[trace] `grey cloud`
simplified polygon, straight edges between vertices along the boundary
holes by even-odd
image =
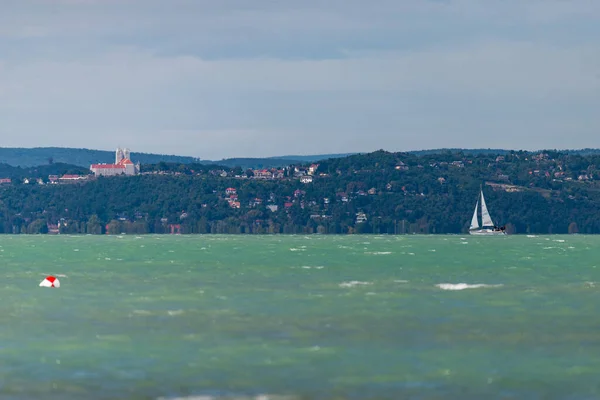
[[[600,122],[595,112],[600,102],[600,3],[587,0],[560,1],[474,0],[433,1],[381,0],[367,3],[362,0],[249,1],[152,0],[18,0],[3,5],[0,24],[0,145],[57,145],[111,148],[117,143],[142,151],[165,151],[214,158],[236,155],[258,156],[297,152],[367,151],[382,148],[400,150],[436,146],[545,147],[600,146],[594,132]]]
[[[15,97],[40,88],[55,100],[62,97],[74,99],[87,94],[93,98],[112,97],[116,87],[122,93],[134,92],[142,96],[171,89],[242,91],[288,91],[425,90],[433,92],[452,92],[458,94],[488,94],[505,95],[517,92],[521,95],[537,97],[540,93],[553,92],[563,95],[581,95],[598,93],[599,83],[597,76],[600,59],[600,46],[586,46],[571,48],[536,45],[531,43],[483,41],[456,48],[448,48],[416,52],[383,52],[349,53],[342,59],[310,60],[248,59],[220,60],[204,60],[194,57],[158,57],[150,53],[125,48],[81,61],[67,62],[45,61],[3,67],[0,79],[5,92]]]
[[[320,38],[324,40],[336,38],[341,44],[352,45],[343,39],[349,37],[359,42],[372,36],[381,42],[384,34],[394,40],[400,34],[438,34],[435,38],[439,40],[466,27],[476,28],[481,31],[495,27],[519,29],[515,24],[534,21],[538,26],[542,21],[551,22],[558,18],[566,22],[572,18],[597,20],[600,15],[600,5],[590,0],[575,0],[567,2],[558,0],[533,0],[525,2],[514,0],[493,0],[482,2],[477,0],[431,1],[399,0],[376,0],[367,4],[362,0],[309,0],[301,2],[256,0],[251,2],[239,0],[210,1],[206,0],[147,0],[143,2],[130,0],[116,1],[58,1],[20,0],[7,8],[7,12],[0,14],[0,34],[30,37],[56,37],[69,38],[84,34],[91,40],[106,40],[143,41],[145,37],[164,46],[185,47],[186,42],[201,47],[210,47],[211,43],[231,44],[240,43],[252,47],[252,40],[259,39],[263,41],[287,39],[289,44]]]

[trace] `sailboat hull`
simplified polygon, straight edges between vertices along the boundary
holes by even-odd
[[[470,235],[485,236],[495,236],[506,235],[506,231],[499,231],[491,229],[487,229],[483,228],[484,229],[478,229],[470,230],[469,233]]]

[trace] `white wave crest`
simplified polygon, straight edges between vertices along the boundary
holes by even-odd
[[[499,287],[504,286],[501,284],[492,285],[488,284],[474,284],[460,283],[456,284],[448,283],[442,283],[435,285],[435,286],[443,290],[450,290],[452,291],[470,289]]]
[[[339,284],[340,287],[355,287],[361,285],[369,285],[373,284],[370,282],[354,281],[350,281],[348,282],[344,282]]]
[[[280,395],[264,394],[260,394],[255,396],[238,396],[232,395],[221,397],[222,396],[197,395],[178,397],[160,397],[155,400],[299,400],[299,397],[291,395]],[[312,351],[316,351],[320,350],[320,346],[316,346],[310,349]]]

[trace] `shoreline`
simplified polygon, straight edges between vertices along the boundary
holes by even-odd
[[[399,234],[377,233],[180,233],[176,234],[164,233],[125,233],[115,234],[67,233],[0,233],[0,237],[31,236],[44,236],[57,237],[66,236],[70,237],[77,236],[113,237],[132,236],[224,236],[314,236],[351,237],[355,236],[366,237],[405,237],[407,236],[416,237],[462,236],[460,237],[482,238],[489,237],[484,235],[471,235],[467,233],[421,233]],[[551,234],[547,233],[516,233],[507,235],[488,236],[498,238],[515,236],[526,237],[569,236],[600,236],[600,234],[592,233],[578,233],[574,234],[564,233]]]

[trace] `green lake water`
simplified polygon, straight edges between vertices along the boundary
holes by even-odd
[[[427,236],[205,236],[0,236],[0,261],[2,297],[0,304],[0,399],[87,399],[336,399],[600,399],[600,236],[540,236],[474,237],[453,235]],[[55,289],[38,287],[47,273],[58,276],[62,287]]]

